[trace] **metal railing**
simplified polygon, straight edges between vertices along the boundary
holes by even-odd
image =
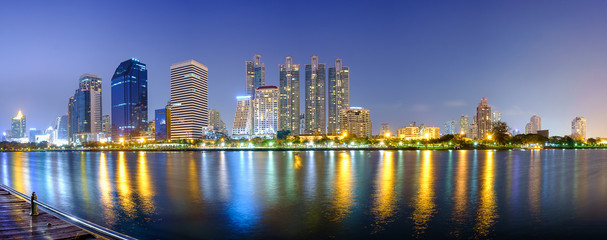
[[[131,237],[121,233],[116,232],[96,224],[69,214],[57,209],[37,200],[33,200],[33,203],[43,208],[48,212],[75,225],[88,231],[106,238],[126,240],[136,240],[136,238]],[[0,183],[0,187],[32,204],[30,197],[10,187]]]

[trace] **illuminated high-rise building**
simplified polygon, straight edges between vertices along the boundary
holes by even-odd
[[[328,99],[328,118],[327,133],[332,134],[340,133],[340,121],[339,119],[341,110],[349,108],[350,104],[349,77],[349,67],[343,66],[342,59],[336,59],[334,67],[328,69],[328,92],[329,90]]]
[[[457,124],[455,120],[450,120],[444,124],[443,135],[453,135],[458,134],[457,128]]]
[[[209,111],[209,116],[210,122],[209,126],[212,127],[212,130],[217,131],[218,131],[225,134],[226,130],[226,126],[224,122],[223,122],[221,118],[221,113],[218,111],[220,110],[212,109],[210,110]]]
[[[326,97],[325,85],[326,79],[326,75],[325,64],[319,64],[318,56],[311,56],[311,64],[305,64],[305,100],[306,134],[326,134],[326,113],[325,109],[326,103],[325,99]]]
[[[252,133],[253,123],[253,102],[251,96],[237,96],[237,104],[235,113],[234,118],[232,130],[232,139],[250,139]]]
[[[71,138],[70,141],[76,141],[80,143],[91,141],[98,141],[98,134],[102,132],[102,80],[100,76],[87,73],[80,76],[79,81],[79,86],[70,101],[68,113],[71,124],[71,128],[68,129]]]
[[[273,138],[277,134],[280,119],[279,114],[279,103],[280,95],[279,88],[275,86],[264,86],[256,89],[255,97],[253,105],[253,133],[254,137],[269,138]]]
[[[161,141],[170,140],[171,124],[170,126],[171,118],[171,110],[170,106],[166,106],[165,108],[155,110],[155,133],[154,133],[156,142],[157,141]]]
[[[459,127],[460,129],[459,134],[469,137],[470,136],[467,136],[469,131],[469,119],[468,115],[461,115],[460,118]]]
[[[111,135],[111,120],[110,115],[103,115],[102,120],[102,132],[109,135],[110,133]]]
[[[203,127],[209,127],[208,96],[208,68],[204,65],[193,60],[183,61],[185,62],[176,63],[171,65],[171,80],[170,103],[171,101],[170,135],[171,139],[202,139],[204,136]]]
[[[132,58],[121,63],[114,72],[111,82],[111,101],[112,141],[128,140],[139,138],[142,132],[147,130],[148,126],[148,89],[147,66],[136,59]]]
[[[16,139],[20,139],[25,138],[27,137],[26,122],[26,116],[22,114],[22,113],[20,110],[16,116],[12,118],[11,125],[11,135],[10,133],[11,138]]]
[[[535,134],[540,130],[542,130],[541,125],[541,117],[540,117],[537,115],[533,115],[530,119],[530,133]]]
[[[501,120],[501,112],[500,112],[496,110],[492,112],[492,123],[500,122]]]
[[[340,128],[343,133],[352,134],[358,137],[371,137],[372,133],[372,123],[370,119],[370,110],[359,107],[350,107],[350,108],[342,110],[340,116]]]
[[[254,57],[253,61],[245,61],[246,67],[246,94],[254,98],[255,90],[260,87],[265,86],[265,64],[261,62],[261,55],[257,53]]]
[[[587,139],[586,138],[586,119],[583,117],[577,117],[572,121],[571,128],[571,134],[572,138],[583,140]]]
[[[299,82],[300,84],[299,64],[293,64],[293,60],[290,56],[286,58],[286,63],[279,66],[279,70],[280,78],[279,82],[280,90],[280,121],[279,130],[289,130],[291,135],[298,135],[300,130],[300,91]]]
[[[492,128],[492,122],[491,107],[487,104],[487,99],[483,97],[477,108],[476,120],[477,130],[477,134],[476,138],[478,139],[482,139],[487,137],[490,132]]]

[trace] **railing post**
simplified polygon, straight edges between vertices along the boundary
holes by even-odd
[[[32,216],[36,216],[38,215],[38,211],[37,204],[34,202],[37,201],[37,197],[35,192],[33,192],[30,200],[31,206],[31,211],[30,215]]]

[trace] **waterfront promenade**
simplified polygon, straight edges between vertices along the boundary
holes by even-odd
[[[30,216],[30,204],[24,200],[12,194],[0,187],[0,239],[97,239],[96,236],[76,226],[58,218],[40,209],[38,211],[39,215],[35,216]]]

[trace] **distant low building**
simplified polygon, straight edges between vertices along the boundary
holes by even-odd
[[[549,130],[538,130],[537,133],[538,134],[543,136],[547,138],[549,138]]]

